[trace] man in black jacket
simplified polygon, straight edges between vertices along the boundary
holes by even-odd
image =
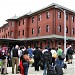
[[[67,50],[68,62],[68,64],[72,64],[72,63],[73,55],[72,57],[73,53],[73,50],[71,44]]]
[[[42,51],[38,49],[38,48],[37,46],[33,53],[34,57],[34,62],[35,72],[36,70],[39,71],[39,62],[41,58],[42,55]]]
[[[19,59],[18,51],[19,47],[17,44],[14,49],[12,51],[12,74],[14,74],[14,73],[15,63],[16,65],[16,75],[18,73],[18,69]]]

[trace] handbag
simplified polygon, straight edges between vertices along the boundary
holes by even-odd
[[[55,52],[52,57],[55,58],[57,58],[57,54]]]
[[[61,60],[64,60],[66,56],[63,52],[62,54],[57,57]]]
[[[34,59],[32,57],[29,61],[30,64],[33,64],[34,63]]]

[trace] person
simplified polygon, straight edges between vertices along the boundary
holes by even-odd
[[[12,74],[14,74],[14,73],[15,63],[16,65],[16,75],[18,72],[18,68],[19,60],[19,56],[18,52],[19,46],[17,44],[14,49],[13,49],[11,53],[13,54],[11,54],[12,56]]]
[[[26,51],[23,51],[23,56],[22,60],[24,71],[24,75],[28,75],[29,63],[30,58],[28,54],[28,50],[24,50]]]
[[[31,47],[29,45],[27,51],[28,49],[28,53],[31,59],[33,56],[33,51]]]
[[[44,70],[43,75],[47,75],[47,73],[46,73],[48,65],[51,65],[52,59],[52,53],[50,52],[51,48],[47,49],[47,47],[44,47],[46,48],[42,51],[43,57],[44,61],[43,59],[44,65]],[[46,56],[46,54],[47,54],[47,55]]]
[[[2,61],[1,70],[1,74],[5,74],[3,75],[8,74],[7,71],[7,52],[8,48],[4,43],[4,46],[2,48],[2,54],[1,52],[2,58],[1,56]]]
[[[57,55],[58,57],[56,61],[56,64],[60,65],[63,69],[64,65],[63,62],[64,64],[64,59],[60,59],[61,54],[62,56],[63,51],[61,47],[61,45],[58,45]]]
[[[68,62],[68,64],[72,64],[72,63],[73,55],[72,57],[73,53],[73,50],[71,44],[67,50]]]
[[[57,53],[55,49],[56,48],[52,48],[51,50],[52,56],[52,61],[54,67],[55,65],[55,61],[57,57]]]
[[[20,69],[20,73],[23,75],[24,75],[24,71],[22,59],[23,59],[23,52],[27,49],[23,46],[20,46],[19,54],[20,58],[20,64],[19,65]]]
[[[41,50],[37,49],[39,48],[37,46],[36,48],[33,52],[34,58],[34,63],[35,71],[39,71],[39,62],[41,58],[42,54]]]

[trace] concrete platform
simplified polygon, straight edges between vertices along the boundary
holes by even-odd
[[[67,64],[67,69],[65,69],[67,70],[63,69],[64,75],[75,75],[75,55],[73,55],[73,64]],[[28,75],[43,75],[43,70],[37,71],[34,70],[34,67],[29,67],[29,70]],[[9,67],[8,66],[7,71],[9,74],[7,75],[22,75],[20,74],[12,74],[12,69],[13,68]]]

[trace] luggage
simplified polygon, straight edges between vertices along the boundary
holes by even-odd
[[[61,66],[60,65],[56,65],[56,67],[55,65],[56,75],[63,75],[63,71]]]
[[[49,65],[48,64],[47,71],[47,75],[58,75],[56,73],[55,66]]]

